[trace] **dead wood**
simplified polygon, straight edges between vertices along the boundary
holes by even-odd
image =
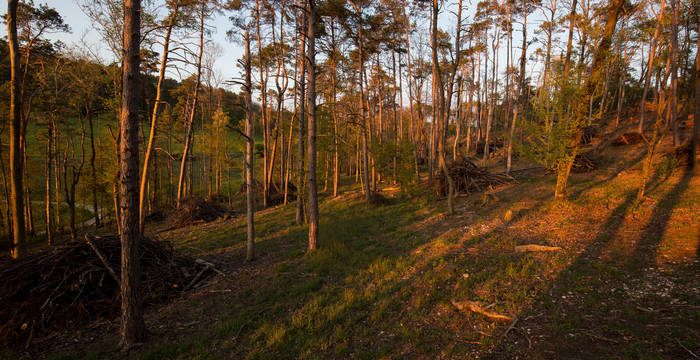
[[[0,314],[0,343],[13,346],[30,342],[53,334],[63,329],[72,328],[100,319],[110,319],[118,316],[120,308],[121,244],[118,236],[88,237],[84,242],[75,242],[29,254],[19,260],[0,260]],[[202,264],[188,257],[177,255],[170,243],[142,238],[139,242],[142,267],[141,280],[144,303],[151,304],[161,302],[187,288],[195,288],[214,271],[211,265]]]
[[[590,154],[586,153],[580,153],[582,154],[577,154],[574,160],[572,167],[572,171],[576,173],[584,173],[593,171],[597,169],[597,165],[592,159]]]
[[[473,312],[478,313],[496,321],[511,322],[513,321],[513,318],[509,316],[495,313],[491,312],[484,308],[480,302],[474,301],[467,301],[459,302],[451,299],[451,302],[458,310],[463,311],[469,311]]]
[[[370,192],[370,193],[368,202],[373,205],[382,206],[389,205],[390,201],[380,193],[373,191]]]
[[[483,168],[479,167],[467,158],[461,158],[448,164],[448,171],[453,181],[456,194],[462,193],[469,194],[483,191],[491,189],[497,186],[517,182],[514,178],[508,174],[504,173],[492,173]],[[438,196],[447,196],[447,183],[444,175],[440,173],[433,182],[433,188]]]
[[[179,208],[172,213],[168,221],[172,228],[213,221],[219,218],[223,218],[231,215],[227,209],[215,202],[205,200],[200,197],[192,197],[182,201]]]
[[[644,141],[644,137],[640,133],[636,132],[627,132],[618,136],[612,141],[612,145],[617,146],[631,145],[638,144]]]
[[[532,244],[528,244],[526,245],[520,245],[515,247],[515,252],[531,252],[554,251],[558,251],[563,249],[561,247],[551,246],[547,246]]]

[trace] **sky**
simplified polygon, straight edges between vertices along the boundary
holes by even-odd
[[[107,64],[113,61],[111,53],[107,45],[103,43],[98,32],[93,27],[88,17],[83,13],[75,0],[35,0],[35,4],[45,4],[56,9],[71,28],[71,33],[64,33],[50,34],[48,38],[61,41],[71,47],[79,44],[84,41],[90,48],[92,52],[99,54]],[[228,15],[216,15],[211,25],[214,30],[211,40],[221,46],[223,51],[221,56],[215,64],[215,68],[226,80],[239,75],[239,71],[235,67],[236,60],[240,59],[242,55],[242,47],[227,40],[226,33],[231,27]],[[7,14],[7,2],[0,0],[0,13]],[[154,49],[160,53],[159,45]],[[6,36],[4,28],[2,36]]]

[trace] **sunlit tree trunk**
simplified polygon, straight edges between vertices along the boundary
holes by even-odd
[[[438,30],[437,23],[439,7],[438,0],[433,0],[432,29],[432,36],[431,40],[432,46],[433,103],[433,126],[436,131],[440,131],[440,135],[438,139],[438,146],[437,153],[439,164],[448,185],[448,211],[450,214],[454,213],[453,199],[454,191],[454,185],[446,164],[444,152],[445,152],[446,132],[447,128],[446,124],[447,120],[443,115],[443,108],[445,104],[442,87],[442,83],[438,59],[438,51],[437,42]]]
[[[139,196],[139,210],[140,214],[139,229],[143,234],[146,213],[145,208],[145,200],[147,196],[147,192],[146,185],[148,180],[150,159],[154,146],[156,135],[157,122],[161,103],[163,103],[165,74],[169,57],[169,50],[171,33],[178,15],[179,9],[179,0],[176,0],[170,14],[163,41],[163,45],[155,100],[151,117],[150,130],[148,144],[145,151],[142,175],[141,180]]]
[[[697,168],[697,161],[696,156],[698,149],[698,139],[700,136],[700,51],[696,51],[695,70],[696,71],[694,89],[695,94],[694,97],[694,122],[693,131],[691,135],[690,154],[690,168]],[[700,35],[697,41],[697,49],[700,49]],[[698,24],[698,33],[700,33],[700,21]]]
[[[191,150],[192,140],[194,131],[193,124],[196,113],[201,82],[202,64],[202,60],[204,49],[204,11],[204,4],[202,4],[202,11],[200,15],[200,35],[199,50],[196,67],[197,69],[195,85],[191,108],[190,109],[189,119],[187,121],[184,147],[181,162],[178,184],[177,199],[177,207],[179,208],[184,193],[183,190],[184,178],[187,168],[186,164],[189,153]],[[190,179],[190,195],[193,190],[193,181]]]
[[[245,126],[246,138],[245,169],[246,197],[246,215],[247,231],[246,254],[246,261],[252,261],[255,257],[255,242],[254,219],[255,206],[254,195],[255,195],[254,188],[254,159],[255,155],[254,136],[254,129],[252,109],[252,93],[250,39],[248,30],[244,32],[245,54],[244,62],[245,74],[245,83],[244,87],[245,93]]]
[[[640,134],[643,133],[645,118],[645,113],[646,101],[653,69],[654,60],[657,50],[657,46],[662,24],[663,15],[665,8],[665,0],[661,0],[660,9],[656,21],[656,25],[648,58],[647,70],[645,76],[643,94],[642,92],[640,117],[637,130]]]
[[[559,161],[557,165],[557,181],[555,187],[555,199],[560,200],[566,198],[566,187],[571,168],[580,143],[583,123],[589,101],[593,94],[595,89],[602,79],[603,67],[610,55],[610,48],[612,41],[612,37],[625,0],[614,0],[608,7],[606,20],[601,39],[595,54],[591,71],[591,75],[586,79],[586,83],[583,90],[583,96],[576,102],[574,113],[571,115],[575,117],[574,131],[569,141],[568,147],[571,153],[568,157]]]
[[[308,186],[308,197],[309,227],[308,250],[313,251],[318,248],[318,228],[319,222],[316,167],[317,154],[316,143],[316,67],[315,35],[316,15],[316,6],[314,0],[307,0],[308,28],[308,49],[306,58],[308,61],[307,73],[308,85],[307,101],[308,105],[308,146],[307,150],[308,164],[307,178]]]
[[[143,317],[142,298],[140,287],[141,273],[140,268],[139,239],[138,185],[139,169],[138,133],[140,81],[139,76],[140,52],[140,26],[141,0],[125,0],[124,15],[122,97],[120,124],[120,176],[119,183],[121,218],[121,323],[120,335],[122,351],[127,352],[145,339],[146,333]]]
[[[303,188],[304,184],[304,123],[306,118],[305,113],[306,91],[305,71],[306,45],[306,38],[305,33],[307,17],[302,14],[302,24],[300,32],[301,37],[300,46],[300,55],[299,60],[300,64],[298,77],[299,79],[299,88],[298,129],[297,164],[297,190],[296,223],[300,224],[304,222]],[[305,8],[302,3],[298,6]]]
[[[8,12],[6,18],[9,45],[11,78],[10,89],[10,104],[9,121],[10,143],[9,155],[10,161],[10,171],[11,193],[9,201],[12,212],[12,222],[13,240],[11,254],[13,258],[19,258],[23,256],[25,251],[24,197],[22,158],[20,146],[21,136],[21,98],[20,94],[21,82],[19,75],[20,70],[19,47],[17,36],[17,0],[8,0]]]

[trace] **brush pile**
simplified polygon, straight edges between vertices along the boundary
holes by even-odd
[[[20,260],[3,260],[0,265],[0,341],[15,346],[30,344],[31,340],[44,337],[62,329],[71,328],[99,319],[109,319],[118,316],[120,309],[120,275],[121,244],[118,236],[86,237],[84,241],[71,243],[28,255]],[[198,285],[215,270],[208,263],[176,255],[171,244],[143,238],[140,242],[142,300],[147,304],[157,303],[176,293],[188,290]]]
[[[370,191],[369,196],[368,202],[373,205],[380,206],[390,205],[390,201],[384,196],[378,192],[374,191]]]
[[[200,197],[194,197],[183,200],[180,204],[180,207],[173,212],[170,217],[169,222],[173,228],[187,225],[191,225],[214,221],[219,218],[224,218],[231,215],[226,209],[217,203],[212,201],[208,201]]]
[[[482,169],[466,158],[462,158],[448,165],[448,170],[455,186],[455,193],[464,193],[468,194],[487,190],[497,186],[517,182],[514,178],[505,173],[492,173],[483,168]],[[448,191],[448,184],[442,172],[438,168],[438,175],[433,186],[438,196],[446,196]]]
[[[638,144],[644,141],[644,137],[640,133],[634,132],[627,132],[629,133],[624,133],[615,138],[612,142],[612,145],[616,146],[633,145]]]
[[[674,163],[675,167],[688,167],[692,163],[694,156],[695,158],[694,150],[692,146],[692,143],[689,138],[685,143],[671,151],[670,153],[666,154],[666,158],[674,159]]]
[[[572,172],[577,173],[585,173],[593,171],[597,169],[597,164],[593,161],[589,155],[585,153],[580,153],[582,154],[577,154],[574,160],[572,167]]]
[[[591,125],[582,128],[581,142],[584,146],[585,145],[591,144],[593,139],[597,136],[598,136],[599,132],[598,128],[595,126]]]
[[[495,138],[497,139],[490,139],[489,144],[489,154],[492,155],[496,153],[500,149],[504,146],[504,142],[503,139]],[[478,142],[477,144],[476,153],[477,155],[482,156],[484,155],[485,143],[486,142]]]

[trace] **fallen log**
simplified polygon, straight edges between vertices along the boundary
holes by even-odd
[[[478,313],[496,321],[511,322],[513,321],[513,318],[509,316],[491,312],[484,308],[480,302],[474,301],[468,301],[459,302],[451,299],[451,302],[458,310],[463,311],[469,311],[473,312]]]
[[[515,252],[532,252],[555,251],[564,250],[560,247],[552,246],[547,246],[532,244],[528,244],[526,245],[520,245],[515,247]]]

